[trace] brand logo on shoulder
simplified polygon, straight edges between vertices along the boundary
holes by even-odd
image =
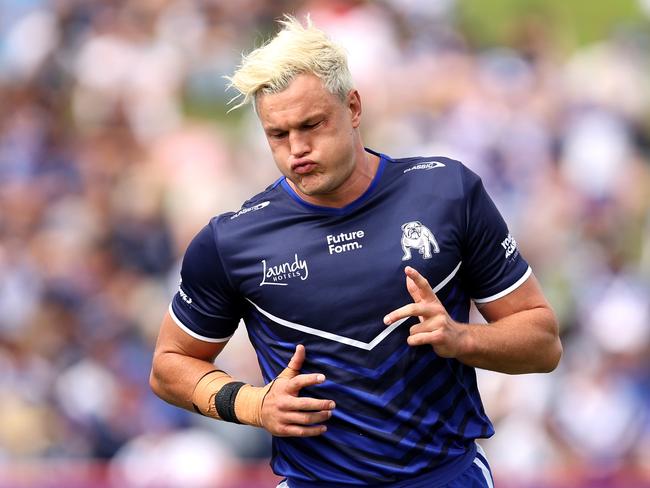
[[[302,281],[306,280],[309,275],[307,261],[299,258],[297,254],[294,254],[294,260],[281,263],[277,265],[269,265],[266,260],[262,260],[263,273],[262,280],[258,286],[268,285],[283,286],[288,286],[287,280],[288,281],[295,278],[299,278]]]
[[[339,254],[350,251],[362,249],[363,245],[359,241],[365,237],[365,234],[363,230],[358,230],[351,232],[327,235],[326,239],[328,247],[328,251],[330,255],[335,254]]]
[[[402,231],[401,244],[403,252],[402,260],[404,261],[412,259],[412,249],[417,250],[419,254],[422,254],[423,259],[430,259],[433,253],[440,253],[440,248],[431,230],[418,221],[412,221],[403,224],[401,227]]]
[[[193,301],[184,291],[181,286],[182,284],[182,278],[179,282],[179,286],[178,291],[179,289],[179,294],[184,302],[185,302],[189,305],[191,305]]]
[[[501,242],[501,246],[505,249],[505,258],[506,260],[514,254],[516,258],[517,248],[517,243],[515,239],[509,233],[506,238]]]
[[[269,205],[271,201],[265,201],[260,203],[253,206],[244,208],[242,209],[238,212],[230,217],[231,220],[236,218],[247,213],[259,210]]]
[[[415,170],[429,170],[442,167],[446,165],[440,162],[434,161],[432,162],[425,162],[416,164],[408,168],[403,171],[404,174]]]

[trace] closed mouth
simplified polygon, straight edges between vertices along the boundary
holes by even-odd
[[[297,163],[292,164],[291,168],[294,173],[301,174],[305,174],[311,172],[316,166],[315,162],[309,160],[305,160]]]

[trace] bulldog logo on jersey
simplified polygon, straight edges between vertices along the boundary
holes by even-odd
[[[403,224],[401,228],[402,232],[401,244],[404,254],[401,259],[404,261],[412,259],[411,249],[416,249],[422,255],[423,259],[431,259],[432,253],[440,253],[440,248],[432,232],[425,226],[418,221],[412,221]]]

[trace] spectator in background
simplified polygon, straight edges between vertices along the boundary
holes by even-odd
[[[512,41],[498,49],[476,43],[476,33],[466,30],[457,2],[365,1],[189,2],[183,0],[106,2],[33,0],[0,1],[0,382],[0,470],[5,474],[27,459],[33,467],[42,459],[113,459],[118,473],[131,459],[196,425],[214,432],[216,444],[237,459],[269,456],[267,438],[165,407],[148,392],[146,373],[156,331],[151,328],[176,284],[180,255],[191,237],[212,214],[233,208],[275,175],[265,157],[266,144],[254,114],[231,114],[226,122],[213,114],[223,112],[223,74],[232,72],[240,53],[253,45],[250,32],[266,32],[281,11],[311,12],[314,20],[350,50],[353,73],[378,82],[363,88],[376,113],[365,117],[364,141],[393,154],[449,154],[483,175],[488,189],[514,231],[560,318],[566,354],[560,368],[545,380],[480,374],[482,397],[500,435],[484,445],[502,486],[586,486],[595,472],[611,486],[624,476],[628,486],[641,486],[650,476],[647,451],[650,440],[650,343],[644,333],[650,288],[649,63],[647,34],[628,24],[596,42],[567,49],[561,23],[526,14],[526,21],[512,27]],[[594,393],[626,390],[612,401],[637,410],[636,416],[621,415],[615,429],[595,433],[584,450],[585,431],[562,428],[575,404],[555,399],[577,382]],[[248,382],[260,382],[246,337],[234,337],[223,367]],[[66,397],[72,376],[113,394],[96,412],[93,403],[71,406]],[[617,340],[603,333],[610,321],[594,319],[593,304],[598,304],[599,317],[625,309],[629,320],[612,320]],[[86,54],[99,45],[128,58],[92,64]],[[169,448],[151,478],[171,479],[161,465],[173,470],[178,453]],[[87,70],[106,76],[125,66],[134,67],[134,84],[125,74],[99,83]],[[160,90],[147,94],[151,81],[133,60],[161,79]],[[378,71],[372,60],[385,56],[394,63],[390,73]],[[518,444],[522,428],[539,435],[533,443]],[[628,446],[611,450],[605,463],[599,445]],[[588,142],[614,144],[599,155]],[[593,157],[599,171],[579,172]],[[140,224],[149,230],[146,245],[140,246]]]

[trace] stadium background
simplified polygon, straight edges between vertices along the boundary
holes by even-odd
[[[565,353],[559,369],[550,375],[510,376],[480,372],[480,388],[498,434],[484,444],[501,488],[638,487],[650,485],[650,1],[410,0],[354,1],[27,0],[0,0],[0,487],[37,486],[169,486],[243,488],[274,485],[268,465],[269,439],[259,430],[213,422],[163,404],[148,389],[150,359],[158,325],[177,284],[179,260],[190,238],[214,214],[235,208],[277,176],[251,109],[226,114],[223,74],[231,74],[242,52],[259,45],[274,28],[272,21],[284,12],[306,13],[348,49],[353,73],[365,103],[364,132],[367,145],[394,156],[441,154],[458,158],[482,175],[560,317]],[[223,367],[237,376],[257,383],[259,372],[244,334],[238,334],[223,356]]]

